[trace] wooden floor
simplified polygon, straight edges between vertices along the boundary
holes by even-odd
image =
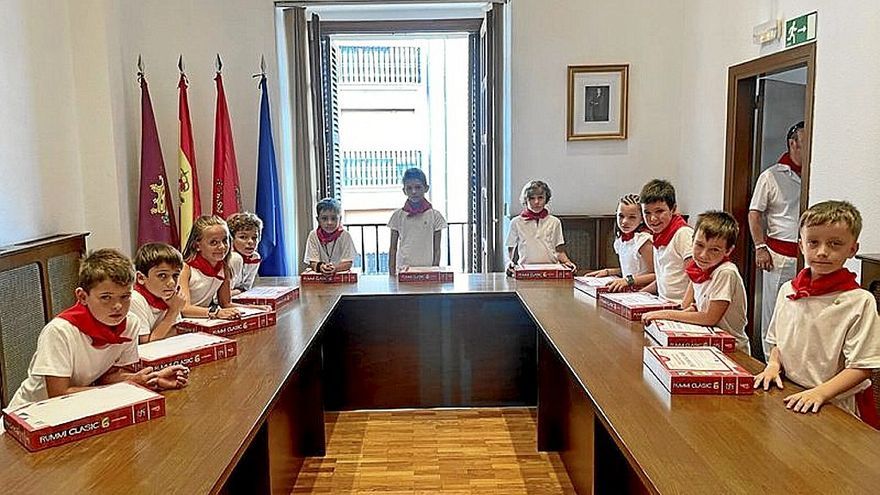
[[[472,494],[575,494],[557,453],[537,453],[535,410],[526,408],[498,409],[424,410],[330,413],[326,415],[328,440],[326,457],[308,459],[301,472],[293,493]]]

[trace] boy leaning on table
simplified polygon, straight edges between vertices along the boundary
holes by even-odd
[[[793,280],[784,284],[780,290],[766,340],[771,348],[766,368],[755,377],[755,385],[768,389],[774,384],[783,389],[782,374],[807,390],[783,397],[786,407],[796,412],[817,412],[824,403],[830,402],[859,417],[876,428],[880,427],[872,401],[870,374],[872,369],[880,368],[880,322],[874,297],[856,282],[856,274],[844,268],[845,261],[856,254],[862,225],[861,215],[853,205],[844,201],[825,201],[811,207],[801,215],[799,227],[799,247],[807,265]]]

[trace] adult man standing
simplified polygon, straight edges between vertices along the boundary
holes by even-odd
[[[792,125],[787,134],[787,152],[780,157],[777,163],[760,174],[755,187],[748,217],[750,232],[755,245],[757,267],[764,271],[763,278],[761,333],[765,358],[769,353],[766,337],[780,287],[796,275],[798,249],[797,245],[801,190],[801,176],[804,140],[804,121]]]

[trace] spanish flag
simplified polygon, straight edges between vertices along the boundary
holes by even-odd
[[[180,127],[179,142],[179,173],[180,233],[181,250],[186,243],[194,220],[201,215],[201,209],[195,151],[188,102],[187,88],[188,86],[186,77],[181,69],[179,84],[179,123]]]

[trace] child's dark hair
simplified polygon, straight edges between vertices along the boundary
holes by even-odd
[[[701,231],[706,240],[716,238],[720,238],[725,240],[728,249],[735,245],[739,235],[739,225],[735,218],[730,214],[724,211],[710,210],[698,215],[694,231],[694,235]]]
[[[139,247],[134,256],[134,264],[137,271],[146,276],[148,275],[149,270],[164,263],[170,265],[173,269],[180,270],[183,266],[183,258],[180,252],[176,248],[164,243],[148,243]]]
[[[640,196],[636,194],[627,194],[619,199],[619,204],[626,205],[640,205]],[[642,218],[642,220],[636,228],[635,232],[647,231],[647,226],[644,221],[644,217],[639,207],[639,213]],[[620,229],[617,221],[615,219],[614,227],[615,237],[619,238],[623,233]]]
[[[674,187],[670,182],[662,179],[653,179],[643,187],[639,196],[641,204],[645,205],[661,201],[665,203],[671,210],[675,208],[676,204],[676,195]]]
[[[331,197],[327,197],[319,201],[316,205],[316,215],[320,217],[321,213],[324,211],[332,211],[338,214],[342,213],[341,212],[341,203],[336,199]]]
[[[404,184],[409,181],[413,180],[417,180],[421,181],[424,186],[428,187],[427,179],[425,173],[421,169],[413,167],[406,170],[403,176],[402,181]]]
[[[130,259],[119,251],[114,249],[105,248],[94,251],[89,254],[81,261],[78,274],[78,286],[87,292],[107,279],[120,286],[132,286],[135,277],[134,268]]]
[[[539,180],[532,180],[525,184],[521,192],[520,197],[521,204],[525,206],[528,202],[528,198],[539,191],[543,193],[545,197],[545,205],[550,202],[552,194],[551,190],[548,184]]]
[[[256,214],[249,212],[239,212],[229,216],[226,221],[230,232],[233,237],[240,231],[249,230],[255,230],[259,236],[263,227],[263,222]]]

